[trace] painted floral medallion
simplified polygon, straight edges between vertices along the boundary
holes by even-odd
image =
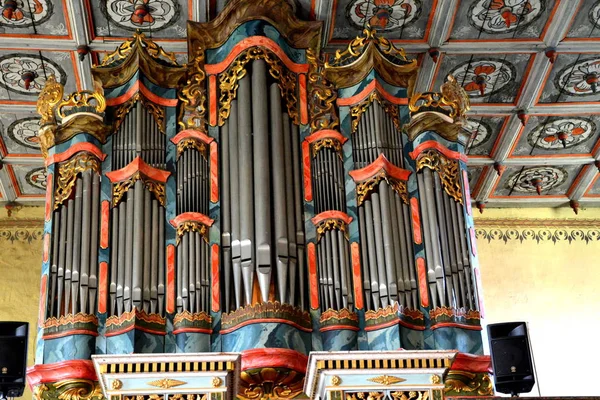
[[[158,31],[168,27],[178,21],[180,12],[179,4],[173,0],[107,0],[101,3],[102,9],[111,23],[115,23],[119,27],[130,31],[141,30],[149,32],[154,31]]]
[[[26,178],[26,182],[35,188],[45,190],[46,188],[47,178],[46,171],[45,167],[33,169],[27,173]]]
[[[584,96],[597,94],[600,90],[599,82],[600,76],[600,58],[592,58],[594,59],[580,60],[570,64],[563,68],[556,76],[555,85],[564,93],[571,96]]]
[[[53,15],[53,5],[51,0],[4,0],[0,9],[0,25],[15,28],[24,28],[32,26],[34,24],[39,25],[47,21]]]
[[[470,60],[459,65],[450,72],[471,98],[479,98],[498,93],[508,84],[514,81],[516,76],[516,71],[514,66],[506,60],[494,59],[486,59]]]
[[[546,150],[555,150],[574,147],[587,141],[592,137],[596,130],[596,124],[590,119],[578,117],[563,118],[555,119],[539,125],[528,134],[528,142],[532,147],[539,148]]]
[[[14,122],[8,127],[7,132],[8,136],[15,142],[26,147],[39,150],[40,148],[38,132],[39,130],[39,124],[40,118],[36,117],[29,117],[27,118],[21,119]]]
[[[527,193],[532,193],[546,191],[559,186],[565,182],[568,176],[567,171],[562,168],[547,166],[536,167],[526,168],[521,171],[518,171],[512,174],[507,181],[506,186],[509,189],[513,189],[518,192]]]
[[[528,25],[539,17],[545,9],[545,0],[477,0],[470,6],[468,15],[470,23],[476,28],[490,34],[501,34],[513,32],[518,28],[522,28]]]
[[[0,85],[10,91],[15,92],[20,94],[36,96],[40,93],[46,81],[47,76],[54,75],[58,81],[64,84],[66,80],[66,74],[64,70],[52,61],[44,57],[38,57],[27,54],[8,54],[0,58]]]
[[[399,29],[417,20],[421,13],[422,9],[421,0],[355,0],[349,4],[346,10],[347,18],[353,25],[359,29],[369,26],[381,32]]]

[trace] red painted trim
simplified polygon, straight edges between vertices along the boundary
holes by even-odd
[[[431,326],[430,330],[434,330],[439,328],[450,327],[458,328],[462,329],[471,330],[481,331],[483,327],[479,326],[473,326],[465,324],[458,323],[452,322],[441,322]]]
[[[113,98],[106,99],[107,106],[114,106],[122,104],[127,101],[132,97],[139,91],[149,100],[156,104],[163,106],[170,107],[176,107],[178,103],[178,99],[169,99],[161,97],[155,94],[149,89],[138,79],[127,91],[127,92],[117,97]]]
[[[43,263],[48,262],[49,258],[50,237],[50,236],[49,232],[44,234],[43,251]]]
[[[196,328],[181,328],[174,330],[172,333],[176,335],[180,333],[195,333],[212,334],[212,329]]]
[[[316,132],[306,137],[306,141],[311,144],[319,140],[326,138],[330,138],[336,140],[342,144],[344,144],[348,139],[341,134],[337,131],[329,129],[324,129]]]
[[[71,330],[54,334],[45,335],[47,334],[45,334],[41,337],[45,340],[48,340],[60,338],[69,336],[74,335],[87,335],[97,337],[99,334],[95,331],[84,329],[79,329],[77,330]]]
[[[44,322],[47,306],[47,288],[48,274],[43,274],[40,287],[40,295],[39,300],[40,306],[38,313],[38,327],[42,327]]]
[[[318,330],[321,332],[325,332],[335,330],[344,330],[359,331],[359,328],[355,326],[349,325],[331,325],[329,326],[322,327]]]
[[[469,183],[467,171],[463,169],[462,173],[464,193],[467,214],[470,216],[472,215],[471,196]]]
[[[309,121],[308,112],[307,89],[306,74],[299,74],[298,77],[299,89],[300,111],[300,124],[308,124]]]
[[[54,189],[53,176],[54,176],[51,172],[47,177],[46,197],[45,206],[45,220],[46,222],[50,221],[54,204]]]
[[[217,126],[218,121],[217,120],[217,113],[218,109],[217,104],[217,82],[216,75],[209,75],[209,103],[210,107],[209,122],[211,126]]]
[[[138,79],[125,93],[121,95],[114,98],[107,98],[106,101],[106,105],[109,106],[116,106],[124,103],[136,94],[139,90],[139,85],[140,83]]]
[[[107,307],[106,308],[107,300],[108,276],[108,263],[104,261],[99,263],[99,276],[98,299],[98,311],[101,313],[106,313]]]
[[[316,251],[316,247],[314,243],[310,242],[307,246],[307,251],[309,274],[309,283],[310,297],[311,309],[318,309],[319,307],[318,285],[317,272]]]
[[[183,223],[189,221],[197,222],[209,227],[213,225],[214,220],[203,214],[195,212],[186,212],[180,214],[173,219],[169,221],[172,226],[176,228]]]
[[[211,192],[210,197],[210,202],[214,203],[218,202],[219,198],[219,182],[218,173],[219,169],[218,162],[218,146],[216,142],[212,142],[210,145],[210,188]]]
[[[159,182],[166,183],[169,176],[170,172],[155,168],[145,163],[139,155],[133,161],[123,168],[118,170],[112,171],[105,174],[108,179],[113,183],[119,182],[128,179],[136,173],[139,172],[146,177]]]
[[[263,47],[275,53],[291,72],[298,74],[303,73],[308,73],[308,64],[298,64],[292,61],[276,42],[269,38],[262,36],[252,36],[244,39],[237,43],[230,51],[227,57],[221,62],[214,64],[205,64],[205,72],[210,75],[216,75],[224,72],[235,59],[245,50],[252,47]]]
[[[219,272],[219,246],[216,244],[212,244],[211,249],[211,256],[212,278],[212,301],[211,310],[214,312],[220,312],[220,295]]]
[[[108,248],[109,242],[109,226],[110,206],[110,202],[107,200],[103,200],[101,204],[101,221],[100,244],[100,248],[104,249]]]
[[[428,140],[418,145],[413,151],[409,153],[410,157],[414,160],[424,151],[430,149],[434,149],[438,151],[447,157],[453,159],[462,161],[466,163],[468,160],[467,156],[463,154],[449,149],[438,142],[433,140]]]
[[[422,235],[420,217],[419,203],[417,197],[412,197],[410,200],[412,226],[414,241],[415,244],[422,244]]]
[[[175,313],[175,245],[171,244],[167,246],[167,253],[166,251],[167,259],[167,296],[166,309],[167,313]]]
[[[428,286],[427,277],[427,273],[425,265],[425,259],[422,257],[418,257],[416,260],[418,276],[418,281],[421,304],[422,307],[429,307]]]
[[[378,80],[374,79],[359,93],[347,98],[338,98],[337,101],[338,106],[351,106],[359,103],[365,99],[374,91],[381,95],[384,99],[393,104],[398,105],[408,105],[408,98],[399,98],[386,91],[382,84]]]
[[[47,167],[55,163],[62,162],[69,159],[75,154],[83,151],[88,152],[92,154],[102,161],[106,158],[106,154],[103,153],[98,147],[91,143],[87,142],[82,142],[71,145],[66,151],[48,157],[45,161],[45,166]]]
[[[343,221],[347,225],[351,224],[352,218],[345,213],[341,211],[333,210],[325,211],[320,213],[311,219],[312,223],[316,226],[322,222],[328,219],[338,219]]]
[[[412,324],[411,324],[400,319],[399,324],[405,327],[410,329],[422,331],[426,330],[427,329],[423,326],[420,326]]]
[[[215,140],[213,138],[198,130],[194,129],[187,129],[180,132],[175,136],[171,140],[172,143],[176,145],[183,139],[191,138],[199,140],[205,143],[205,144],[209,144]]]
[[[288,368],[301,373],[305,374],[308,361],[308,356],[294,350],[282,348],[262,348],[260,349],[253,349],[242,351],[241,370],[245,370],[265,367],[278,368]]]
[[[311,165],[310,158],[310,147],[308,141],[304,140],[302,143],[303,172],[303,178],[305,201],[312,201],[313,197],[312,192],[311,171],[310,166]]]
[[[246,326],[254,324],[263,323],[280,323],[288,325],[305,332],[312,332],[312,329],[301,326],[292,321],[286,319],[278,318],[260,318],[258,319],[248,320],[234,326],[230,328],[221,330],[219,334],[225,334],[229,333]]]
[[[393,326],[397,325],[399,322],[399,318],[395,320],[389,321],[385,323],[370,326],[366,326],[364,330],[368,332],[390,327]]]
[[[105,334],[106,337],[110,337],[119,335],[125,333],[126,333],[134,329],[140,331],[156,335],[165,336],[167,332],[147,328],[134,324],[132,324],[126,328],[108,333]]]
[[[71,379],[84,379],[96,381],[98,380],[93,364],[91,360],[71,360],[48,364],[38,364],[27,368],[27,379],[30,389],[42,383],[55,382]]]
[[[364,307],[363,290],[362,286],[361,271],[360,248],[358,242],[351,243],[351,255],[353,274],[353,281],[355,301],[355,305],[357,309],[363,309]]]
[[[410,171],[400,168],[389,162],[383,154],[380,154],[378,158],[373,163],[363,168],[348,172],[355,182],[361,182],[370,179],[381,171],[385,171],[386,175],[399,180],[407,181],[411,173]]]
[[[459,370],[471,372],[490,372],[492,367],[491,361],[491,357],[488,355],[477,355],[466,353],[457,353],[451,366],[449,370]]]

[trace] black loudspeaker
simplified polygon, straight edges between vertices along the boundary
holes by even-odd
[[[25,388],[26,370],[28,331],[28,322],[0,322],[0,399],[7,398],[21,397]]]
[[[530,392],[534,385],[535,381],[526,322],[511,322],[505,323],[490,324],[487,328],[490,350],[494,373],[494,378],[496,391],[513,395]]]

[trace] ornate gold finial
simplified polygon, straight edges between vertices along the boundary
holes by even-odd
[[[58,104],[62,101],[64,93],[64,88],[62,84],[56,81],[55,75],[50,75],[47,79],[45,85],[38,98],[36,110],[41,117],[40,124],[41,127],[38,134],[40,141],[41,152],[45,159],[48,155],[48,149],[55,145],[55,133],[57,128],[56,119],[56,109]]]
[[[172,52],[167,52],[150,39],[146,38],[145,34],[138,30],[134,33],[132,38],[119,45],[115,51],[104,58],[100,64],[96,67],[108,67],[115,63],[128,57],[135,47],[143,48],[152,58],[168,62],[174,65],[179,65],[176,60],[175,54]]]
[[[423,111],[434,111],[437,109],[452,118],[457,122],[461,123],[465,120],[467,111],[470,111],[470,101],[468,95],[452,75],[448,75],[445,83],[440,86],[441,93],[437,92],[433,92],[415,93],[411,98],[409,102],[409,111],[413,114]]]

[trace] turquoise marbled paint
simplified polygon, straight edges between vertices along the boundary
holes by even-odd
[[[337,330],[333,330],[321,332],[323,343],[323,350],[328,351],[349,351],[358,349],[357,336],[357,331],[346,329],[339,329]]]
[[[176,345],[176,353],[186,353],[209,352],[211,348],[210,334],[200,333],[196,333],[184,332],[175,335]]]
[[[401,346],[399,330],[399,325],[392,325],[394,326],[387,327],[380,329],[366,332],[367,334],[369,345],[369,350],[398,350]]]
[[[257,323],[244,326],[231,332],[221,335],[223,352],[240,352],[244,350],[258,348],[279,348],[292,349],[307,355],[311,349],[311,337],[309,332],[305,332],[287,324],[279,323]]]
[[[43,348],[44,356],[44,363],[46,364],[79,359],[90,359],[92,354],[94,354],[95,342],[95,337],[90,335],[72,335],[54,339],[45,340]]]

